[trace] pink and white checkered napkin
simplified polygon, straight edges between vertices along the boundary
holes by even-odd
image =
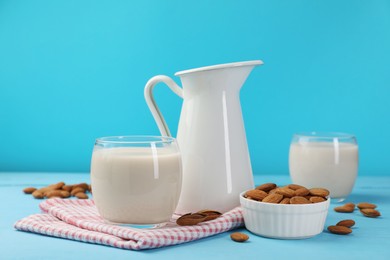
[[[108,224],[100,217],[94,204],[93,200],[76,200],[55,198],[44,201],[39,205],[44,214],[35,214],[22,219],[15,223],[15,228],[18,230],[91,243],[106,245],[125,249],[138,250],[162,247],[179,244],[196,240],[231,230],[244,225],[241,208],[236,208],[224,214],[219,218],[193,226],[178,226],[174,224],[160,228],[150,229],[138,229]]]

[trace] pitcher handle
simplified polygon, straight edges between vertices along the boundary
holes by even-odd
[[[163,75],[159,75],[151,78],[146,84],[144,90],[144,94],[146,102],[153,116],[162,135],[163,136],[171,136],[171,134],[164,118],[155,101],[153,94],[153,90],[156,85],[161,82],[165,83],[172,91],[180,97],[183,98],[183,91],[170,77]]]

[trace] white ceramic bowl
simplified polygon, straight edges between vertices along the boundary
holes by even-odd
[[[245,192],[240,194],[240,201],[243,211],[243,215],[246,228],[251,232],[258,235],[266,237],[284,239],[300,239],[312,237],[322,232],[324,228],[330,202],[330,198],[323,202],[308,204],[279,204],[258,202],[244,197]]]

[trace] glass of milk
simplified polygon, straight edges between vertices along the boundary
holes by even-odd
[[[181,157],[176,139],[170,137],[148,136],[114,136],[98,138],[95,143],[91,163],[91,184],[93,192],[93,198],[100,215],[109,223],[137,225],[142,227],[169,222],[176,208],[180,194],[182,181],[182,168]]]
[[[357,176],[358,168],[358,147],[356,137],[350,134],[340,133],[330,133],[311,132],[307,133],[300,133],[294,134],[290,147],[289,158],[289,169],[291,178],[294,183],[302,185],[309,188],[320,187],[327,188],[330,192],[330,196],[340,202],[345,200],[352,190]]]

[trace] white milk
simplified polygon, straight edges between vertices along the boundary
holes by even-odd
[[[181,161],[179,152],[171,148],[163,148],[157,147],[153,153],[151,148],[123,147],[118,148],[95,148],[92,156],[91,169],[91,182],[93,193],[93,197],[96,205],[101,216],[112,222],[120,223],[143,224],[161,223],[169,220],[177,205],[181,188]]]
[[[290,145],[289,163],[290,175],[294,183],[303,185],[309,188],[318,187],[323,187],[329,189],[331,198],[345,198],[350,194],[354,185],[358,169],[358,147],[356,144],[348,143],[316,142],[297,142]]]

